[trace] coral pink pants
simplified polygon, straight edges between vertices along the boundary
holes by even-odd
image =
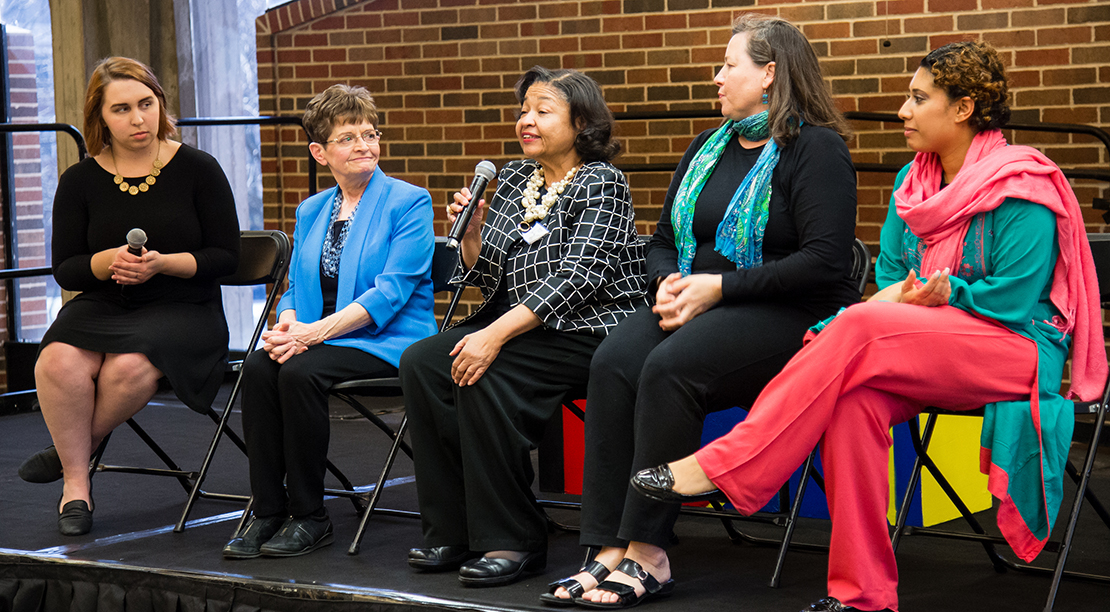
[[[888,529],[890,427],[916,416],[925,405],[957,410],[973,409],[986,403],[1027,398],[1034,387],[1037,355],[1036,343],[1002,327],[946,305],[937,308],[871,301],[848,308],[787,364],[758,397],[747,419],[694,455],[701,467],[741,512],[749,514],[762,508],[820,441],[832,526],[827,593],[844,604],[864,610],[897,609],[897,570]]]

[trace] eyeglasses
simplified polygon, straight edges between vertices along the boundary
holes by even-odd
[[[325,141],[325,144],[330,143],[334,143],[342,148],[352,147],[356,139],[360,139],[367,144],[370,145],[378,143],[383,136],[383,132],[379,130],[368,130],[357,135],[353,134],[345,134],[333,139]]]

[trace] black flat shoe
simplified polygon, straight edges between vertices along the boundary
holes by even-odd
[[[725,496],[718,488],[708,492],[689,495],[678,493],[673,490],[674,484],[674,477],[668,465],[664,464],[657,467],[641,470],[631,478],[631,484],[639,493],[655,500],[667,502],[681,502],[728,501]]]
[[[505,585],[515,582],[526,572],[537,572],[546,568],[547,556],[545,551],[539,552],[528,552],[518,561],[502,558],[483,557],[468,562],[462,565],[459,570],[459,580],[464,586],[479,587]]]
[[[283,526],[286,517],[280,516],[260,518],[253,515],[247,525],[231,540],[224,547],[222,553],[224,558],[231,559],[249,559],[261,556],[261,546],[272,538]]]
[[[636,562],[626,558],[618,566],[615,571],[623,573],[639,581],[645,589],[644,595],[637,596],[634,587],[626,584],[607,580],[600,583],[595,589],[610,592],[618,595],[620,601],[613,603],[602,603],[594,602],[578,597],[573,601],[578,605],[598,609],[622,609],[635,606],[642,602],[654,597],[665,597],[670,595],[674,588],[674,579],[669,579],[663,583],[659,582]]]
[[[22,480],[32,483],[47,483],[54,482],[62,478],[62,465],[54,444],[50,446],[34,454],[25,460],[19,468],[18,473]]]
[[[827,597],[812,604],[800,612],[865,612],[857,608],[843,605],[837,598]],[[877,612],[889,612],[888,608]]]
[[[480,554],[470,551],[468,545],[449,545],[444,546],[425,548],[411,548],[408,553],[408,564],[415,569],[432,572],[456,570],[465,562],[480,556]]]
[[[581,597],[586,590],[581,583],[573,577],[569,577],[550,583],[548,592],[541,594],[539,598],[542,603],[559,606],[570,606],[575,604],[575,599]],[[599,584],[606,579],[611,572],[603,565],[593,559],[579,570],[579,574],[584,571],[594,577]],[[557,597],[555,593],[559,587],[564,588],[570,596],[569,598]]]
[[[57,524],[59,531],[62,535],[71,536],[86,535],[92,528],[92,510],[84,500],[73,500],[65,504],[59,513]]]
[[[260,554],[269,557],[292,557],[306,554],[333,543],[333,529],[330,519],[325,516],[323,519],[303,518],[291,518],[286,519],[280,530],[260,547]]]

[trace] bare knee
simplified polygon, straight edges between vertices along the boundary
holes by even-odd
[[[133,389],[149,389],[152,394],[157,388],[158,381],[162,376],[162,372],[155,367],[146,356],[140,353],[127,353],[107,355],[100,372],[99,385],[118,386]]]
[[[38,356],[35,366],[35,373],[36,385],[40,387],[55,385],[71,386],[66,383],[75,383],[91,381],[97,378],[103,359],[104,355],[59,342],[53,342],[42,348]]]

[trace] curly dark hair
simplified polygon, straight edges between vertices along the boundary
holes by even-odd
[[[516,82],[515,92],[518,103],[522,104],[529,87],[538,82],[549,85],[561,93],[570,108],[570,121],[574,127],[581,126],[574,143],[575,149],[584,162],[602,161],[609,162],[620,153],[621,143],[613,137],[615,121],[604,100],[600,86],[590,77],[580,72],[568,69],[550,70],[541,66],[534,66]]]
[[[988,42],[964,41],[949,44],[932,51],[922,60],[920,66],[930,71],[938,88],[944,89],[949,99],[953,101],[968,97],[974,102],[974,111],[967,123],[977,132],[1001,128],[1010,120],[1011,112],[1008,102],[1008,84],[1003,64],[996,50]]]

